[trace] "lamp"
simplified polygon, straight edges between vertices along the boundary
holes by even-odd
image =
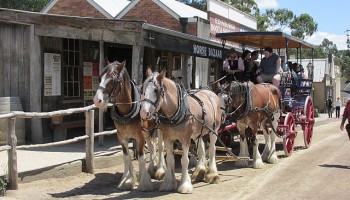
[[[221,42],[224,49],[226,43],[226,39],[221,39]]]

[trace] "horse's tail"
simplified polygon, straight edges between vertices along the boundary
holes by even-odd
[[[275,87],[270,88],[272,89],[271,93],[272,91],[272,94],[277,96],[278,98],[278,104],[280,109],[282,109],[282,105],[281,92],[278,88],[274,86]]]

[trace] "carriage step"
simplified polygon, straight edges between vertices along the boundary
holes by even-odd
[[[228,147],[216,146],[216,150],[219,151],[232,151],[232,149]]]
[[[224,161],[231,161],[246,160],[251,160],[251,158],[249,157],[242,157],[226,156],[217,156],[215,157],[217,161],[223,160]]]

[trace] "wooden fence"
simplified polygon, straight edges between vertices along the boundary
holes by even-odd
[[[40,148],[49,147],[59,146],[77,142],[85,139],[86,165],[86,172],[89,173],[94,174],[95,170],[94,161],[94,138],[100,136],[116,134],[117,130],[106,131],[94,133],[94,113],[95,105],[85,107],[81,108],[75,108],[50,112],[32,112],[14,111],[4,114],[0,114],[0,119],[7,119],[8,123],[7,138],[7,145],[0,146],[0,151],[8,151],[8,172],[9,188],[14,190],[18,190],[18,181],[17,158],[17,150]],[[51,118],[57,116],[67,115],[84,112],[85,112],[85,129],[86,135],[85,135],[62,141],[42,144],[30,145],[25,145],[17,146],[17,138],[15,132],[15,128],[16,118]]]

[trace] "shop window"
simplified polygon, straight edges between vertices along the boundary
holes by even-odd
[[[173,69],[177,70],[182,68],[182,61],[180,53],[179,55],[174,55],[173,60]]]
[[[82,81],[81,80],[82,68],[80,65],[80,44],[79,40],[71,39],[63,39],[63,94],[65,98],[79,98],[81,95],[81,85]]]

